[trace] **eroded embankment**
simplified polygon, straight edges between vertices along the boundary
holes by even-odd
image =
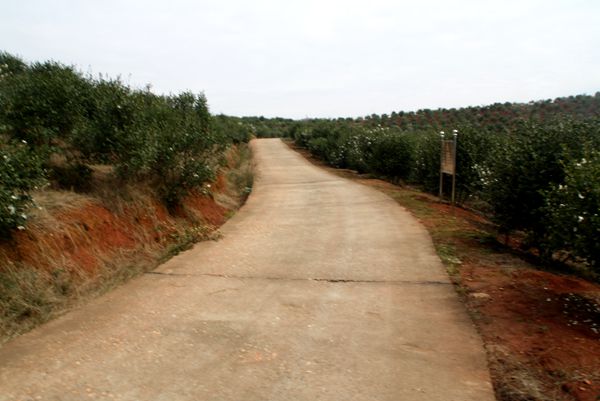
[[[91,192],[84,194],[67,191],[43,190],[34,195],[38,208],[31,213],[30,221],[25,230],[17,231],[10,240],[0,242],[0,343],[45,321],[89,297],[104,292],[127,279],[154,267],[195,242],[219,237],[217,230],[244,201],[252,185],[251,154],[246,144],[230,149],[225,156],[226,162],[214,181],[191,193],[173,210],[168,210],[147,185],[121,185],[99,170]]]

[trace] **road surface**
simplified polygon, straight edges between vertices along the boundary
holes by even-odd
[[[254,191],[246,205],[222,227],[223,239],[201,243],[151,272],[3,346],[0,350],[0,400],[109,400],[352,401],[437,401],[485,401],[494,399],[482,343],[453,289],[425,230],[410,214],[385,195],[373,189],[339,178],[307,162],[278,139],[261,139],[252,143],[258,168]]]

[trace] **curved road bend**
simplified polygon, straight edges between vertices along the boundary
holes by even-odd
[[[436,401],[485,401],[494,399],[482,343],[456,295],[435,252],[427,232],[410,214],[381,192],[337,177],[312,165],[277,139],[265,139],[252,142],[259,172],[254,191],[245,207],[222,227],[222,240],[201,243],[161,267],[3,346],[0,350],[0,400],[112,400],[351,401]]]

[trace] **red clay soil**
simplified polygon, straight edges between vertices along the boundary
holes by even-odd
[[[74,209],[67,209],[54,216],[57,223],[54,227],[46,227],[36,229],[33,225],[25,231],[16,232],[12,240],[0,245],[0,252],[10,261],[29,265],[37,268],[49,270],[56,268],[58,263],[64,269],[93,273],[101,268],[107,257],[118,252],[133,250],[146,244],[162,244],[173,239],[169,237],[177,231],[175,218],[167,212],[166,208],[157,201],[153,201],[151,207],[129,207],[122,213],[114,213],[102,205],[91,202]],[[184,205],[211,226],[216,227],[224,223],[227,209],[217,204],[209,195],[193,194],[186,198]],[[187,216],[178,216],[181,225],[181,217]],[[190,220],[189,225],[195,224]]]
[[[212,185],[215,192],[221,193],[225,192],[227,187],[227,183],[225,175],[222,173],[217,176],[217,177],[215,181]]]
[[[187,208],[191,208],[200,214],[205,223],[215,226],[220,226],[225,222],[227,210],[226,208],[218,204],[210,197],[201,195],[197,193],[193,193],[184,200],[184,204]]]
[[[1,246],[12,262],[21,262],[35,267],[48,269],[59,260],[64,268],[82,270],[88,272],[94,272],[99,266],[99,254],[116,249],[132,249],[135,245],[131,224],[128,220],[112,213],[107,209],[97,204],[90,203],[76,209],[71,209],[58,213],[55,217],[58,225],[54,227],[46,227],[44,232],[34,229],[16,233],[12,241]]]
[[[597,401],[600,394],[600,308],[598,301],[600,286],[575,278],[542,271],[521,268],[507,274],[503,267],[485,266],[473,261],[465,261],[460,270],[463,285],[472,294],[486,294],[490,297],[469,297],[469,308],[480,316],[477,323],[486,344],[499,344],[509,349],[516,360],[534,370],[548,388],[558,387],[578,401]]]
[[[459,235],[452,238],[444,238],[443,242],[455,246],[457,255],[462,262],[458,268],[460,285],[466,293],[466,303],[488,349],[500,348],[508,351],[508,359],[501,358],[491,365],[496,386],[503,386],[507,378],[502,376],[505,372],[501,364],[506,363],[526,369],[535,379],[546,399],[561,400],[600,401],[600,285],[575,276],[541,270],[516,256],[514,250],[500,249],[502,245],[496,244],[496,249],[482,244],[476,235]],[[422,217],[421,220],[435,232],[435,225],[440,223],[440,215],[445,222],[452,221],[462,233],[481,233],[482,224],[489,225],[483,217],[469,211],[434,202],[429,199],[426,203],[440,214],[432,218]],[[539,399],[534,397],[518,399]]]

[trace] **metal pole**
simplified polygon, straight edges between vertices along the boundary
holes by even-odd
[[[444,149],[444,138],[445,134],[443,130],[440,133],[441,140],[440,161],[440,169],[439,190],[439,196],[440,200],[443,200],[443,169]]]
[[[455,197],[456,177],[456,173],[457,167],[456,169],[457,143],[458,130],[453,130],[453,165],[454,167],[452,183],[452,205],[456,204],[455,203]]]

